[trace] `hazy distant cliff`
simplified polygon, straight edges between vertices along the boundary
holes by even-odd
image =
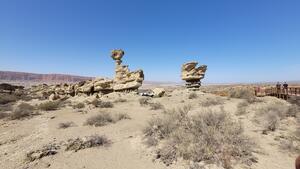
[[[20,72],[4,71],[0,71],[0,80],[11,81],[23,81],[42,82],[77,82],[92,79],[92,77],[87,77],[70,75],[58,74],[40,74],[30,73]]]

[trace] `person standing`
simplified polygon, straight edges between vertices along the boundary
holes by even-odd
[[[285,81],[284,83],[283,86],[284,95],[284,99],[287,100],[288,96],[288,85]]]
[[[281,85],[279,82],[277,82],[276,87],[276,95],[278,99],[280,97]]]

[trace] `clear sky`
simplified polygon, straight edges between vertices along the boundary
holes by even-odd
[[[19,71],[41,73],[63,73],[79,75],[112,77],[114,73],[114,63],[110,56],[110,50],[117,48],[125,49],[124,64],[128,64],[131,70],[140,68],[144,70],[146,80],[159,81],[180,81],[180,71],[182,63],[193,60],[209,65],[204,82],[210,83],[276,81],[293,80],[300,80],[300,0],[17,0],[0,0],[0,70]]]

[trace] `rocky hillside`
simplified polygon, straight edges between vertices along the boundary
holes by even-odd
[[[30,73],[20,72],[4,71],[0,71],[0,80],[5,81],[21,81],[40,82],[46,82],[44,83],[51,82],[77,82],[92,79],[92,77],[87,77],[70,75],[58,74],[40,74]]]

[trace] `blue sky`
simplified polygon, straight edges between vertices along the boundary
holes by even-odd
[[[180,69],[182,63],[193,60],[209,65],[204,82],[209,83],[247,82],[300,80],[300,0],[176,0],[22,0],[0,0],[0,70],[5,70],[44,73],[63,73],[90,76],[98,76],[113,77],[114,71],[114,63],[110,56],[110,50],[117,48],[125,49],[124,64],[128,64],[131,70],[140,68],[144,70],[146,80],[159,81],[180,81]]]

